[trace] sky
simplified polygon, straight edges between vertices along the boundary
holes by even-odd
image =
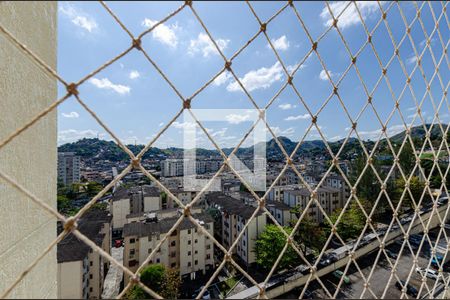
[[[329,29],[333,21],[324,2],[295,2],[295,6],[310,35],[315,40],[327,32],[316,46],[324,67],[314,51],[304,60],[312,45],[293,9],[288,7],[268,23],[266,33],[288,72],[297,70],[292,79],[297,92],[289,85],[276,97],[265,113],[266,120],[276,136],[285,136],[294,141],[322,139],[316,127],[307,132],[311,124],[311,114],[318,114],[317,124],[326,139],[332,141],[346,138],[351,131],[351,118],[354,122],[358,116],[357,129],[361,138],[376,140],[380,137],[380,120],[384,123],[390,117],[387,127],[389,135],[400,132],[407,126],[421,124],[414,96],[419,103],[423,100],[421,111],[426,122],[432,122],[434,114],[440,103],[449,79],[448,57],[441,58],[449,36],[449,27],[445,17],[441,17],[438,27],[442,40],[435,29],[432,11],[437,19],[442,13],[442,4],[437,2],[424,5],[421,14],[422,25],[417,19],[411,27],[411,37],[419,55],[425,50],[421,62],[426,79],[430,81],[433,76],[436,64],[440,63],[440,78],[434,75],[429,95],[409,37],[404,37],[406,28],[397,3],[358,2],[359,12],[370,32],[377,25],[381,16],[379,5],[387,11],[386,18],[389,28],[382,22],[373,33],[372,41],[383,67],[387,65],[387,81],[383,78],[379,81],[382,70],[370,44],[360,50],[368,38],[359,15],[353,4],[348,6],[346,2],[328,2],[335,16],[340,14],[338,27],[352,55],[358,54],[356,64],[364,86],[351,62],[351,58],[336,28]],[[119,138],[124,143],[147,144],[175,117],[182,107],[181,99],[140,51],[135,49],[79,86],[80,97]],[[127,34],[99,2],[58,2],[58,72],[67,82],[76,82],[128,48],[132,42]],[[185,98],[189,97],[224,68],[224,61],[191,10],[187,7],[142,38],[142,45],[150,57]],[[235,147],[253,124],[252,111],[255,107],[230,72],[224,72],[191,100],[192,109],[215,109],[210,113],[219,115],[218,121],[201,122],[220,147]],[[259,108],[264,108],[278,92],[288,78],[265,36],[261,34],[232,61],[232,68]],[[226,58],[231,57],[257,33],[260,26],[246,2],[194,2],[193,6]],[[89,113],[72,97],[58,107],[58,144],[72,142],[85,137],[111,138]],[[183,2],[107,2],[107,4],[135,37],[178,8]],[[155,147],[183,147],[183,129],[192,129],[192,123],[184,119],[183,114],[156,140]],[[285,3],[281,2],[251,2],[253,9],[263,23],[270,19]],[[410,25],[416,14],[416,6],[410,2],[399,2],[406,21]],[[390,34],[397,45],[402,41],[398,54],[408,75],[415,70],[411,78],[412,93],[405,83],[407,78],[397,57],[391,58],[395,51]],[[446,124],[449,120],[449,103],[445,100],[438,111],[440,120]],[[199,128],[196,140],[199,147],[214,148]],[[379,84],[371,97],[376,114],[370,105],[361,113],[367,101],[366,88],[370,94],[378,80]],[[333,91],[329,78],[338,85],[339,98],[335,95],[322,107]],[[401,93],[400,108],[405,124],[397,110],[391,113]],[[429,38],[434,59],[428,47],[422,24]],[[242,145],[249,146],[253,140],[251,135]],[[60,84],[58,94],[63,97],[65,90]],[[231,113],[235,109],[239,109],[240,113]],[[267,139],[273,138],[267,131]]]

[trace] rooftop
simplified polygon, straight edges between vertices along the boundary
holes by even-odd
[[[256,208],[252,206],[247,205],[242,201],[226,195],[220,192],[214,192],[206,195],[207,202],[211,205],[214,204],[220,206],[221,210],[225,211],[229,214],[239,215],[245,219],[249,219],[253,214]],[[257,214],[257,216],[261,215],[262,213],[260,210]]]
[[[142,222],[137,222],[125,224],[123,231],[123,236],[136,236],[141,237],[159,233],[167,233],[177,221],[179,217],[175,217],[162,219],[157,222],[146,223]],[[206,223],[213,223],[213,218],[209,214],[205,213],[200,213],[196,214],[192,214],[193,218]],[[178,226],[177,229],[180,230],[184,230],[194,228],[195,226],[188,218],[184,218]]]
[[[107,223],[111,222],[112,216],[106,211],[98,209],[91,209],[84,214],[78,223],[78,228],[80,232],[100,246],[104,238],[104,234],[100,233],[104,223]],[[83,260],[91,248],[70,232],[62,241],[57,244],[57,261],[59,263]],[[58,222],[58,235],[62,232],[63,228],[62,223]]]

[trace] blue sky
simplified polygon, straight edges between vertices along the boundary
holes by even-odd
[[[124,143],[148,143],[181,109],[182,101],[139,51],[133,50],[79,87],[80,97],[117,135]],[[98,2],[60,2],[58,13],[58,73],[69,82],[77,81],[129,47],[131,39]],[[190,96],[223,68],[224,62],[190,9],[186,8],[142,39],[146,51],[184,97]],[[263,108],[284,84],[286,76],[265,36],[261,33],[244,51],[233,60],[232,67],[259,107]],[[194,7],[227,58],[231,56],[259,31],[259,24],[245,2],[194,2]],[[288,71],[294,70],[312,47],[291,6],[287,8],[267,25],[267,33]],[[275,100],[266,113],[267,120],[275,133],[299,141],[311,123],[311,116],[289,85]],[[106,2],[135,37],[179,7],[183,2]],[[219,77],[192,100],[192,109],[253,109],[253,105],[229,72]],[[298,69],[293,81],[299,93],[314,115],[333,91],[327,75],[316,54],[312,53]],[[110,138],[91,116],[72,98],[58,107],[59,144],[87,137]],[[332,80],[337,82],[350,64],[351,60],[336,30],[332,28],[318,44],[318,50]],[[337,97],[333,96],[318,116],[317,123],[328,140],[338,140],[348,135],[351,124]],[[235,146],[252,124],[244,114],[226,116],[226,121],[203,123],[222,147]],[[353,66],[339,85],[339,93],[352,119],[356,118],[368,99]],[[294,4],[314,40],[329,28],[331,20],[324,2],[302,2]],[[368,38],[352,3],[340,17],[338,25],[353,55],[359,50]],[[371,91],[382,72],[370,44],[359,55],[356,63],[367,87]],[[373,102],[380,119],[384,122],[394,108],[394,102],[386,82],[383,78],[373,96]],[[385,66],[395,51],[385,25],[381,23],[373,35],[372,42]],[[380,124],[371,107],[367,108],[358,121],[358,131],[363,138],[375,140],[379,137]],[[396,44],[400,42],[406,30],[397,4],[381,3],[384,10],[389,8],[386,19]],[[182,146],[183,128],[189,127],[181,115],[158,140],[156,146]],[[387,76],[394,94],[398,97],[403,89],[406,79],[398,59],[394,57],[388,68]],[[406,124],[420,124],[416,105],[408,87],[399,103]],[[380,19],[381,13],[377,2],[358,3],[361,14],[370,32]],[[251,4],[260,19],[264,22],[283,6],[285,2],[256,2]],[[411,73],[417,63],[410,40],[407,36],[398,51],[407,72]],[[419,21],[411,27],[411,35],[419,55],[426,46],[426,39]],[[418,67],[411,78],[414,93],[418,102],[424,98],[426,86]],[[427,35],[432,34],[435,24],[428,4],[424,5],[421,16]],[[426,49],[422,59],[423,70],[428,81],[433,77],[434,65],[430,51]],[[440,61],[444,49],[436,30],[430,41],[436,62]],[[395,112],[388,124],[389,132],[394,133],[405,129],[399,113]],[[441,102],[443,90],[436,76],[430,88],[436,107]],[[427,122],[431,122],[434,113],[431,98],[427,94],[421,111]],[[407,22],[411,23],[416,13],[414,3],[400,3]],[[444,43],[448,41],[449,31],[446,19],[442,17],[438,27]],[[448,81],[448,58],[444,58],[440,67],[441,82],[446,85]],[[449,106],[445,101],[439,111],[440,121],[449,122]],[[331,8],[337,15],[346,6],[345,2],[330,2]],[[199,133],[197,145],[208,148],[214,147]],[[441,15],[442,3],[431,3],[436,19]],[[321,139],[316,129],[306,135],[307,140]],[[64,89],[60,86],[59,95],[64,95]]]

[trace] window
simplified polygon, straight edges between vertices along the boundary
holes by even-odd
[[[189,267],[191,267],[191,262],[188,262],[187,265]]]
[[[207,246],[206,244],[206,249],[210,249],[211,247],[211,245],[209,243]]]
[[[191,240],[188,240],[188,245],[191,245]]]
[[[194,264],[197,265],[198,265],[198,260],[195,260]]]
[[[160,263],[160,259],[158,257],[156,260],[156,263]]]
[[[89,274],[89,279],[93,279],[93,275],[91,274]]]
[[[171,266],[171,268],[175,268],[176,267],[176,263],[172,263]]]
[[[191,255],[191,251],[188,251],[188,254],[186,255],[190,256]]]
[[[210,254],[207,254],[206,257],[206,259],[210,259],[211,255],[210,257]]]
[[[130,239],[130,244],[134,244],[135,243],[135,239],[133,238]]]
[[[176,257],[176,252],[172,251],[174,252],[171,252],[171,257],[174,258]]]
[[[198,251],[196,250],[195,249],[194,254],[198,254]]]
[[[148,236],[148,240],[149,242],[153,239],[152,238],[151,236]]]
[[[93,288],[91,286],[89,290],[91,292],[93,292]]]
[[[90,261],[90,266],[93,266],[93,263],[94,262]]]
[[[188,234],[191,234],[191,229],[188,229],[187,233],[188,231]]]
[[[130,249],[129,253],[130,255],[130,256],[135,254],[135,249]]]
[[[198,241],[199,240],[195,239],[194,243],[198,243]]]
[[[171,234],[171,236],[176,236],[177,234],[177,230],[174,230]]]
[[[172,241],[171,244],[171,246],[175,246],[176,245],[176,241]]]
[[[153,251],[152,250],[150,247],[148,250],[148,254],[149,254]]]

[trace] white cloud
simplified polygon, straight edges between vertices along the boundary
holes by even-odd
[[[172,124],[175,128],[179,129],[188,130],[195,130],[196,126],[196,123],[192,122],[180,122],[176,121]]]
[[[303,120],[309,119],[310,117],[310,115],[308,114],[302,114],[304,115],[290,116],[284,119],[286,121]]]
[[[334,136],[330,138],[329,137],[329,141],[333,141],[332,142],[340,140],[344,138],[342,135],[336,135],[338,136]]]
[[[328,80],[328,76],[325,70],[322,70],[319,75],[319,78],[324,81],[327,81]],[[332,77],[336,75],[336,74],[329,70],[328,69],[328,73],[330,77]]]
[[[270,127],[273,132],[275,136],[287,136],[285,137],[292,136],[295,132],[295,131],[293,127],[290,127],[284,130],[280,129],[280,127]],[[267,132],[267,129],[266,130]]]
[[[129,78],[131,79],[135,79],[140,77],[140,73],[136,70],[132,70],[129,74]]]
[[[87,14],[79,10],[75,9],[75,7],[66,2],[59,7],[59,11],[64,15],[70,19],[73,24],[86,30],[89,32],[91,32],[98,27],[98,26],[94,18]]]
[[[228,82],[233,76],[227,71],[226,71],[222,73],[213,81],[213,83],[214,85],[219,86],[224,84]]]
[[[421,48],[422,46],[422,49],[425,45],[426,47],[427,39],[422,40],[419,44]],[[431,46],[434,45],[434,44],[436,40],[436,38],[431,38],[430,43]]]
[[[263,67],[257,70],[253,70],[245,74],[243,78],[238,78],[241,82],[248,91],[251,91],[259,89],[266,89],[270,87],[274,82],[279,81],[283,78],[283,72],[281,64],[277,62],[269,68]],[[227,90],[232,92],[241,90],[240,86],[235,80],[227,86]]]
[[[280,50],[284,51],[288,49],[290,45],[290,43],[287,39],[285,35],[284,35],[277,39],[271,39],[271,42],[273,46],[276,50]],[[270,45],[268,43],[267,45],[270,49]]]
[[[292,105],[289,103],[284,103],[277,106],[279,107],[279,108],[283,110],[288,110],[296,107],[296,105]]]
[[[212,54],[219,54],[215,46],[207,34],[203,33],[199,33],[198,38],[190,40],[190,44],[187,52],[191,55],[201,52],[204,57],[208,57]],[[229,44],[230,40],[226,39],[217,39],[215,41],[220,50],[222,51],[227,48],[228,44]]]
[[[62,130],[58,132],[58,144],[61,145],[61,144],[74,142],[81,139],[86,138],[95,138],[99,137],[100,138],[105,139],[106,135],[105,133],[99,133],[98,131],[90,129],[84,130],[68,129],[66,130]]]
[[[243,115],[237,114],[230,114],[225,117],[225,119],[231,124],[239,124],[245,121],[251,120],[250,119],[250,115],[248,114]]]
[[[98,88],[112,90],[119,94],[124,95],[122,94],[127,94],[130,92],[131,88],[128,86],[123,85],[119,84],[114,84],[107,78],[97,79],[99,78],[92,78],[88,81]]]
[[[154,28],[151,32],[154,39],[160,42],[173,48],[177,46],[178,42],[178,38],[176,34],[176,30],[179,28],[177,24],[173,25],[169,25],[169,26],[163,23]],[[153,26],[159,22],[154,20],[152,20],[147,18],[146,17],[142,23],[142,26],[149,28]]]
[[[62,113],[62,116],[66,118],[78,118],[79,116],[79,114],[77,112],[73,111],[69,113]]]
[[[332,2],[329,6],[335,18],[338,18],[338,26],[340,29],[344,29],[360,23],[362,18],[365,21],[367,17],[379,11],[378,5],[376,1],[360,1],[356,2],[361,13],[361,18],[360,17],[354,3],[352,3],[347,7],[349,1],[335,1],[337,2]],[[328,27],[333,24],[333,20],[330,14],[327,6],[325,5],[320,15],[320,16],[324,22],[324,25]],[[344,12],[339,16],[345,7],[346,8]]]
[[[359,136],[364,139],[369,139],[373,140],[379,138],[381,133],[381,129],[376,129],[378,130],[366,131],[358,131]],[[397,134],[405,130],[405,127],[402,125],[392,125],[394,126],[387,127],[387,135],[390,136]],[[355,136],[355,133],[351,134]],[[384,134],[383,135],[381,138],[383,138]]]
[[[413,55],[406,59],[407,64],[414,64],[416,63],[418,59],[416,55],[413,54]]]
[[[419,120],[420,116],[419,118],[417,111],[416,113],[412,114],[407,116],[408,119],[411,119],[415,117],[416,115]],[[421,114],[422,117],[426,117],[428,113],[426,111],[422,111]]]

